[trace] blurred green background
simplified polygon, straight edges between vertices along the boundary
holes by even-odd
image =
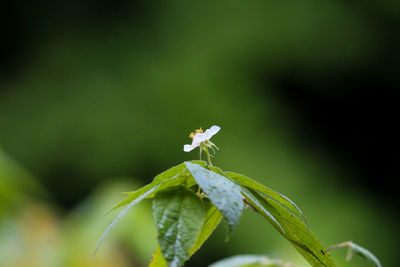
[[[146,266],[156,245],[150,201],[141,203],[110,233],[95,259],[91,258],[98,239],[117,213],[102,217],[104,213],[123,197],[118,192],[134,190],[151,181],[156,174],[185,160],[198,159],[198,152],[183,153],[183,145],[190,142],[189,133],[200,126],[206,129],[215,124],[223,129],[212,139],[220,148],[213,163],[223,169],[243,173],[288,196],[299,205],[306,215],[313,231],[326,246],[350,239],[374,252],[385,266],[400,266],[398,255],[398,198],[394,180],[399,177],[398,130],[394,127],[398,124],[399,50],[400,3],[395,1],[227,1],[64,1],[9,1],[2,9],[3,36],[0,79],[0,266],[73,266]],[[246,210],[230,242],[224,243],[226,228],[222,225],[186,266],[202,266],[231,255],[248,253],[263,254],[308,266],[295,250],[260,216]],[[365,262],[356,258],[349,263],[344,263],[344,251],[332,252],[339,266],[366,266]]]

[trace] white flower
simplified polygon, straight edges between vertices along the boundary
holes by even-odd
[[[217,146],[208,140],[220,130],[220,127],[215,125],[208,129],[204,132],[201,128],[195,131],[195,133],[192,132],[189,137],[193,139],[192,144],[185,144],[184,147],[184,152],[188,152],[199,146],[204,145],[211,148]]]

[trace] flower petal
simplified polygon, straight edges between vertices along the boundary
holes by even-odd
[[[206,137],[205,133],[197,133],[194,137],[192,144],[192,146],[199,146],[201,142],[205,142],[203,141],[207,140],[207,135]]]
[[[189,152],[195,148],[197,146],[188,145],[190,144],[185,144],[184,146],[184,150],[185,152]]]
[[[188,152],[199,146],[206,141],[207,141],[220,130],[220,127],[215,125],[208,129],[203,133],[204,132],[196,132],[193,137],[191,134],[191,136],[193,139],[192,144],[185,144],[184,147],[184,151],[187,152]]]
[[[219,132],[220,128],[219,126],[214,126],[216,125],[213,126],[209,129],[206,130],[204,134],[205,135],[205,139],[207,140],[211,139],[212,136]]]

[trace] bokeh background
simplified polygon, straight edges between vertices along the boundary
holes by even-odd
[[[147,266],[156,245],[150,200],[140,204],[112,230],[95,259],[91,258],[98,239],[117,213],[102,217],[103,213],[124,197],[118,192],[134,190],[151,181],[156,174],[185,160],[198,159],[198,152],[183,153],[183,145],[190,142],[189,133],[201,126],[205,129],[215,124],[223,129],[212,139],[220,148],[213,163],[219,167],[245,174],[288,196],[300,206],[308,218],[312,230],[326,246],[350,239],[374,252],[385,266],[399,266],[398,189],[394,183],[399,177],[398,122],[400,39],[400,1],[322,1],[312,0],[290,1],[99,1],[8,1],[2,5],[2,27],[0,89],[0,266],[22,267],[87,266]],[[264,254],[308,266],[295,250],[260,216],[246,210],[230,242],[225,243],[226,226],[220,226],[215,233],[186,265],[203,267],[210,263],[228,256],[247,253]],[[332,252],[339,266],[366,266],[365,262],[356,258],[348,264],[344,260],[344,251]]]

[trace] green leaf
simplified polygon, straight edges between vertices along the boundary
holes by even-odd
[[[205,205],[197,195],[183,188],[176,190],[172,190],[159,192],[155,197],[153,201],[153,214],[155,221],[158,234],[158,240],[163,256],[167,262],[169,267],[177,267],[182,266],[184,262],[189,256],[191,248],[193,247],[204,223],[206,214]]]
[[[208,208],[206,212],[206,218],[203,226],[199,235],[198,235],[194,245],[191,249],[189,253],[189,257],[193,255],[201,246],[208,238],[216,228],[222,219],[222,215],[220,211],[213,205],[209,203]],[[168,267],[167,263],[162,254],[160,247],[158,246],[154,254],[150,263],[149,267]]]
[[[240,187],[225,177],[215,172],[209,170],[201,166],[189,162],[185,162],[187,168],[193,176],[195,180],[200,187],[206,194],[211,201],[222,213],[224,218],[227,222],[229,231],[228,238],[238,222],[243,210],[244,205],[242,196],[240,191]]]
[[[298,207],[295,203],[285,196],[261,184],[256,181],[241,174],[236,173],[228,171],[227,170],[226,174],[241,185],[251,188],[266,195],[266,196],[275,201],[303,220],[306,224],[308,228],[309,226],[307,220],[302,211]]]
[[[238,256],[234,256],[218,261],[208,266],[211,267],[239,267],[244,265],[253,264],[259,262],[267,257],[260,255],[236,255]]]
[[[253,209],[255,207],[257,212],[261,213],[264,217],[266,216],[268,217],[275,222],[278,227],[284,232],[284,230],[280,225],[278,221],[266,210],[264,208],[259,202],[256,198],[254,198],[252,194],[244,187],[241,185],[239,185],[241,189],[241,192],[245,197],[248,202],[253,205]],[[210,167],[211,170],[220,174],[228,178],[229,179],[233,179],[229,176],[219,168],[217,167]]]
[[[131,195],[125,199],[108,211],[107,211],[105,215],[116,209],[117,209],[128,204],[152,188],[166,181],[173,182],[167,186],[179,185],[181,183],[189,176],[184,177],[184,173],[186,170],[186,166],[182,163],[169,169],[156,176],[153,180],[153,182],[143,187],[138,190],[130,192],[124,192],[124,194]],[[167,189],[165,186],[159,188],[159,190]],[[158,192],[154,192],[154,194],[147,197],[153,197]],[[182,179],[176,179],[180,177]]]
[[[267,257],[268,256],[258,255],[239,255],[231,257],[218,261],[208,266],[211,267],[277,267],[292,266],[279,260],[273,260]]]
[[[165,259],[162,254],[160,246],[157,246],[157,247],[154,253],[151,261],[148,267],[168,267],[168,265]]]
[[[208,238],[220,223],[222,218],[222,214],[215,206],[210,203],[206,213],[206,218],[203,226],[199,235],[198,236],[194,245],[191,249],[189,254],[190,256],[194,254]]]
[[[351,241],[348,241],[337,244],[336,244],[326,249],[330,251],[340,248],[346,247],[348,248],[346,258],[347,261],[350,261],[353,256],[354,253],[360,256],[370,262],[375,266],[377,267],[381,267],[382,266],[380,262],[375,255],[374,255],[368,250],[356,244]]]
[[[362,257],[368,261],[374,264],[374,266],[379,267],[381,267],[382,266],[380,262],[376,256],[374,255],[368,250],[352,242],[350,242],[350,246],[351,250],[352,251],[356,254]]]
[[[261,195],[252,189],[251,188],[247,188],[252,197],[258,200],[258,201],[272,216],[275,220],[268,216],[266,218],[285,238],[291,242],[294,246],[312,266],[327,266],[332,267],[336,265],[332,258],[324,247],[316,237],[302,221],[286,209],[276,202],[268,198]],[[254,208],[258,210],[259,207],[253,206],[252,202],[248,199],[249,204]],[[276,224],[275,219],[284,230],[284,231]]]
[[[125,192],[121,193],[129,196],[104,214],[106,215],[116,209],[126,205],[151,188],[159,184],[162,184],[158,191],[164,190],[170,187],[176,186],[181,184],[186,181],[188,188],[196,183],[191,179],[191,175],[186,172],[186,164],[182,163],[169,169],[161,173],[154,178],[153,182],[135,191]],[[201,166],[205,166],[208,164],[204,161],[196,160],[198,161],[188,161],[194,164],[197,164]],[[153,198],[156,193],[155,191],[152,195],[148,196],[148,198]],[[190,178],[187,181],[186,178]]]
[[[203,167],[207,167],[207,163],[208,164],[206,161],[200,160],[194,160],[190,161],[187,161],[184,163],[188,162],[190,163],[199,165]]]
[[[285,234],[285,231],[278,221],[269,211],[265,209],[263,205],[248,189],[243,187],[242,190],[242,194],[243,194],[245,198],[247,203],[255,210],[270,221],[275,227],[278,230],[283,234]]]

